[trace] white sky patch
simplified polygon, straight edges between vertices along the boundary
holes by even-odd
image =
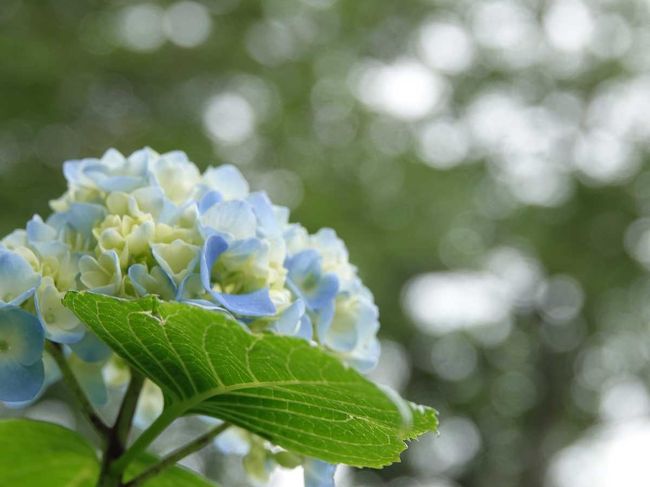
[[[581,311],[584,299],[584,293],[579,283],[574,279],[569,276],[561,275],[557,275],[547,280],[540,288],[538,294],[538,305],[547,321],[558,324],[567,322],[575,318]]]
[[[165,37],[162,28],[164,11],[160,6],[150,3],[142,3],[125,7],[119,13],[117,18],[116,33],[120,42],[125,47],[132,50],[145,52],[155,50],[162,46],[165,41]]]
[[[628,142],[604,130],[594,130],[579,137],[576,142],[574,152],[574,166],[592,182],[604,184],[623,181],[637,172],[639,165],[638,159],[631,150]]]
[[[438,169],[447,169],[455,167],[464,162],[468,155],[469,151],[469,139],[467,131],[462,124],[451,121],[439,120],[435,120],[423,126],[417,133],[417,152],[421,159],[427,164]]]
[[[303,467],[298,467],[293,469],[280,468],[276,468],[272,474],[267,487],[304,487]],[[349,467],[339,465],[335,474],[335,485],[342,487],[351,486]]]
[[[273,473],[268,484],[269,487],[303,487],[304,483],[303,476],[303,471],[302,467],[298,467],[294,469],[277,468]]]
[[[647,417],[650,413],[650,397],[647,389],[643,382],[634,377],[627,377],[607,384],[601,391],[599,412],[604,421],[619,421],[623,419],[629,419]]]
[[[648,269],[650,269],[650,218],[640,218],[631,223],[626,230],[624,238],[624,244],[625,248],[629,254]]]
[[[538,61],[543,52],[540,41],[541,33],[537,22],[533,13],[524,3],[510,0],[487,0],[476,3],[471,12],[472,28],[475,38],[479,44],[494,52],[482,54],[482,61],[489,59],[493,63],[511,68],[528,66]]]
[[[523,95],[516,93],[508,93],[501,88],[478,96],[469,106],[465,117],[477,148],[489,154],[495,177],[506,186],[514,197],[522,203],[543,206],[556,206],[564,202],[571,195],[571,168],[565,161],[567,157],[561,150],[575,135],[576,129],[565,122],[561,116],[550,108],[528,104],[523,99]]]
[[[578,51],[582,50],[589,45],[593,37],[594,31],[594,22],[592,13],[588,7],[582,2],[578,0],[555,0],[547,11],[544,16],[544,30],[551,45],[557,49],[564,51]]]
[[[389,340],[381,340],[381,353],[378,364],[368,375],[370,379],[376,382],[390,387],[398,392],[402,392],[407,384],[410,377],[411,366],[409,356],[404,346],[396,342]]]
[[[212,28],[212,21],[210,13],[206,7],[198,2],[190,1],[182,1],[175,3],[169,7],[165,13],[163,26],[165,33],[171,42],[179,46],[187,48],[195,47],[205,42],[209,36]]]
[[[248,138],[253,134],[255,126],[255,114],[251,105],[244,97],[236,93],[230,92],[226,92],[211,98],[207,101],[203,117],[204,125],[209,134],[217,141],[226,144],[236,144],[242,142]]]
[[[528,305],[524,297],[532,294],[541,281],[541,271],[536,261],[513,248],[501,247],[490,252],[485,263],[485,270],[448,272],[435,272],[420,274],[409,281],[404,287],[402,301],[405,310],[424,333],[438,335],[458,330],[477,328],[510,321],[511,314],[516,307]]]
[[[376,111],[383,112],[403,120],[418,120],[431,113],[442,102],[447,86],[446,81],[416,60],[403,58],[391,64],[383,64],[376,62],[370,62],[360,68],[355,89],[360,100]]]
[[[495,277],[483,272],[466,272],[444,272],[424,274],[417,276],[407,284],[403,300],[405,308],[420,329],[426,333],[441,334],[461,329],[492,324],[507,319],[510,308],[510,303],[500,281]]]
[[[559,452],[555,457],[548,472],[546,487],[647,487],[650,476],[650,464],[647,453],[650,446],[650,419],[644,418],[605,425],[597,428],[572,445]]]
[[[465,71],[472,66],[474,55],[474,49],[473,42],[464,28],[460,25],[455,23],[442,21],[432,21],[422,26],[419,33],[418,45],[420,53],[424,61],[431,67],[446,73],[455,74]]]
[[[478,453],[481,445],[481,436],[474,422],[467,418],[461,417],[449,417],[440,423],[439,435],[425,435],[419,441],[411,443],[408,454],[407,459],[423,476],[428,477],[432,475],[449,472],[453,473],[458,471]]]

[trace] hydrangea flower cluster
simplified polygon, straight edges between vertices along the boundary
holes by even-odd
[[[371,295],[358,278],[356,268],[349,263],[347,249],[332,229],[323,229],[312,235],[301,225],[289,222],[289,209],[272,204],[265,192],[250,192],[248,183],[234,166],[210,167],[202,174],[183,152],[159,154],[147,147],[126,157],[112,149],[101,157],[69,161],[63,164],[69,190],[60,198],[51,202],[52,214],[45,220],[35,215],[24,228],[13,232],[0,241],[0,401],[17,405],[34,399],[56,376],[51,367],[44,367],[44,344],[46,340],[64,345],[82,384],[96,404],[106,400],[106,391],[102,380],[112,353],[60,302],[67,290],[86,290],[114,296],[135,297],[153,294],[165,300],[175,300],[230,314],[253,330],[268,330],[319,342],[363,373],[373,367],[378,358],[378,312]]]

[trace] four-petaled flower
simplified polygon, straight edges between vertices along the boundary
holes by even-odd
[[[42,358],[44,343],[44,334],[42,326],[35,316],[13,305],[1,305],[0,310],[0,401],[13,402],[29,401],[35,397],[42,387],[44,379],[44,368]]]

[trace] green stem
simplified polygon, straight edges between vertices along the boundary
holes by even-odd
[[[138,401],[144,382],[144,376],[143,376],[131,368],[131,379],[125,395],[113,429],[120,444],[126,446],[127,442]]]
[[[111,468],[111,472],[124,472],[129,464],[136,458],[145,451],[148,446],[179,416],[182,411],[177,407],[173,407],[163,410],[162,414],[149,426],[123,454],[112,463]]]
[[[135,371],[131,369],[131,379],[123,399],[114,425],[111,429],[108,438],[102,461],[101,471],[97,487],[116,487],[121,485],[121,480],[123,476],[123,471],[113,468],[113,462],[123,454],[125,449],[137,403],[144,381],[144,377]]]
[[[92,425],[102,440],[106,440],[110,434],[111,430],[97,414],[77,380],[68,363],[62,351],[61,346],[46,339],[46,348],[58,366],[65,382],[75,397],[83,413]]]
[[[125,487],[138,487],[151,478],[159,474],[164,470],[174,465],[180,460],[208,445],[214,437],[215,437],[231,426],[227,423],[223,423],[199,437],[174,451],[164,458],[158,463],[153,465],[130,481],[123,485]]]

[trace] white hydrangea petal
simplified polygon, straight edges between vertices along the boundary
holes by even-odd
[[[80,281],[89,289],[98,293],[110,295],[116,295],[121,287],[122,279],[119,256],[114,250],[110,250],[101,254],[97,259],[89,255],[82,256],[79,262],[80,276]]]
[[[251,205],[243,201],[223,201],[212,206],[199,218],[204,231],[204,235],[214,232],[226,235],[235,240],[240,240],[252,238],[256,235],[257,227],[257,221]]]
[[[178,239],[169,244],[164,243],[151,245],[153,255],[156,261],[167,274],[172,281],[178,286],[188,274],[194,270],[197,266],[200,255],[200,247],[185,242],[182,240]]]
[[[75,343],[83,338],[85,331],[83,324],[77,319],[75,315],[62,304],[62,300],[64,293],[59,292],[50,277],[44,278],[35,295],[35,306],[39,319],[45,330],[47,338],[58,343]]]
[[[192,194],[201,179],[198,169],[187,157],[186,153],[179,151],[164,154],[158,158],[150,161],[149,169],[153,182],[161,188],[164,192],[165,196],[175,203],[180,203],[186,201]]]
[[[225,200],[243,199],[249,194],[249,184],[238,169],[232,165],[224,165],[217,167],[209,167],[203,175],[202,182],[212,190],[219,192]]]

